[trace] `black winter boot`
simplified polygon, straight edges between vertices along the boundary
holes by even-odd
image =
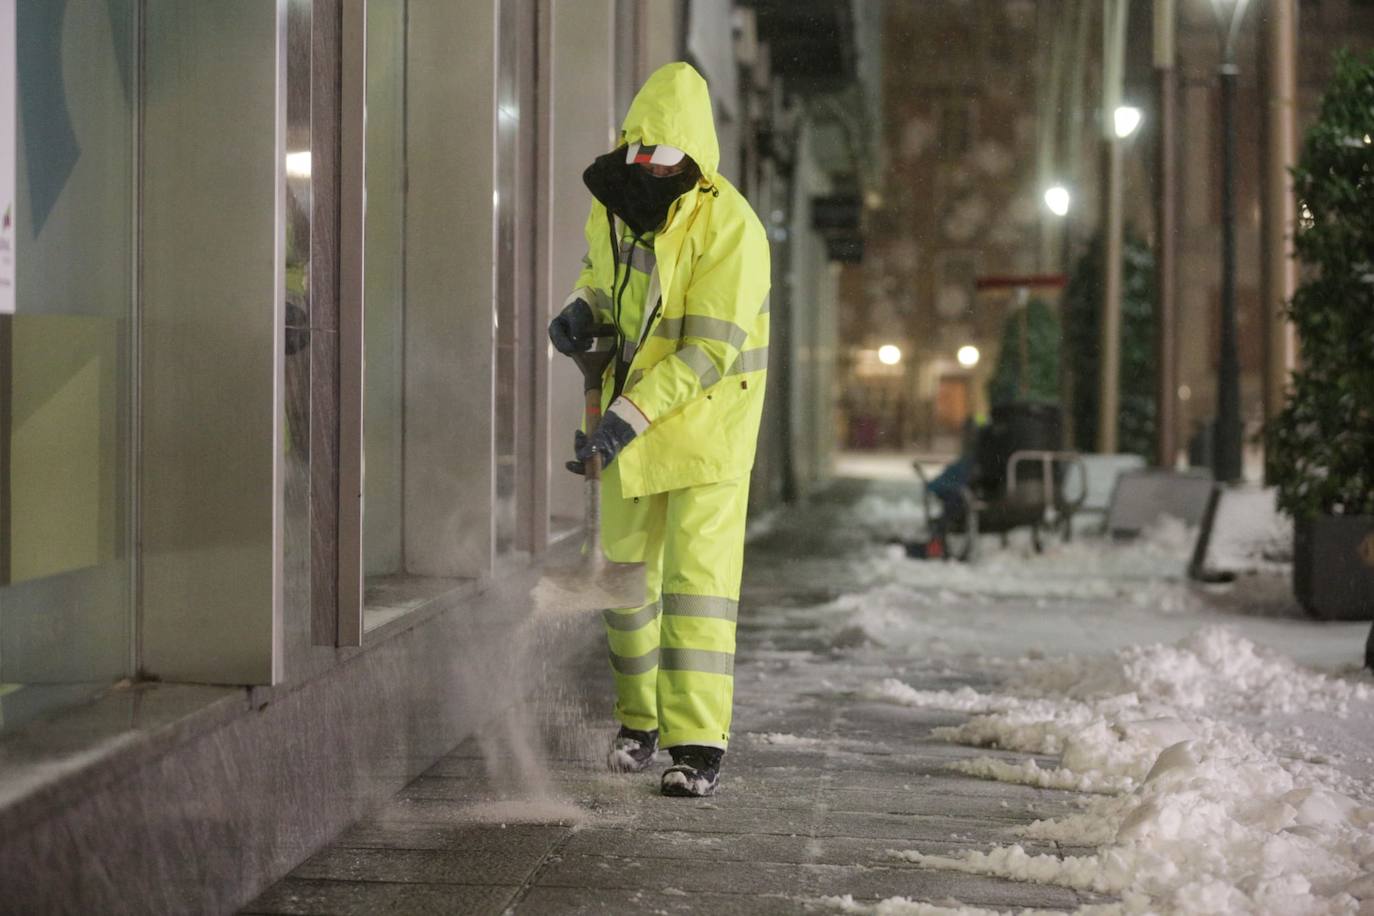
[[[615,772],[640,772],[646,769],[653,763],[658,747],[658,730],[646,731],[634,730],[622,725],[614,739],[607,760],[609,768]]]
[[[685,745],[669,748],[674,764],[664,772],[661,783],[662,795],[676,797],[706,797],[714,794],[719,783],[719,770],[724,751],[718,748],[702,746]]]

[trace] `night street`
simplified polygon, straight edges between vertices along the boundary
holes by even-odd
[[[601,646],[588,644],[574,670],[552,674],[520,713],[458,746],[397,796],[248,907],[244,913],[721,913],[864,912],[886,898],[906,898],[942,908],[886,903],[879,914],[972,914],[969,908],[1074,910],[1146,890],[1187,910],[1189,847],[1169,840],[1167,815],[1160,815],[1158,855],[1184,872],[1163,877],[1160,864],[1128,840],[1089,842],[1134,809],[1130,794],[1167,744],[1231,727],[1255,742],[1250,784],[1278,795],[1301,790],[1344,792],[1367,807],[1349,809],[1349,823],[1317,822],[1314,844],[1331,852],[1313,900],[1234,897],[1235,910],[1310,911],[1370,864],[1366,825],[1374,822],[1374,678],[1355,673],[1365,628],[1358,624],[1319,624],[1271,600],[1245,608],[1245,590],[1273,596],[1260,577],[1206,593],[1182,577],[1190,544],[1175,531],[1155,545],[1111,545],[1098,538],[1035,557],[1014,549],[991,556],[983,568],[901,558],[882,540],[916,516],[873,513],[875,506],[911,510],[912,485],[891,481],[839,481],[809,506],[780,512],[751,540],[740,622],[735,733],[716,798],[692,802],[658,797],[655,771],[634,777],[605,773],[600,758],[609,726],[609,677]],[[1136,642],[1184,642],[1174,666],[1232,664],[1240,684],[1174,672],[1176,694],[1133,699],[1114,693],[1110,652]],[[1089,724],[1069,696],[1087,698],[1095,686],[1102,692],[1096,712],[1113,722],[1148,721],[1113,748],[1075,747],[1072,762],[1047,748]],[[1248,801],[1217,795],[1224,814],[1196,837],[1198,844],[1217,843],[1232,819],[1255,831]],[[1016,708],[1007,687],[1037,698],[1018,713],[1021,747],[977,712]],[[1245,891],[1209,886],[1208,895],[1257,893],[1244,874],[1252,836],[1218,851],[1237,860],[1226,874]],[[1074,675],[1027,690],[1036,664],[1058,659]],[[1029,867],[1020,856],[982,861],[976,855],[1012,845],[1047,860]],[[1297,668],[1283,684],[1285,647],[1334,677]],[[1046,828],[1022,830],[1046,818],[1067,822],[1083,841]],[[1137,690],[1171,673],[1136,663]],[[1262,662],[1242,657],[1247,637],[1261,643]],[[574,624],[546,624],[560,638],[579,638]],[[1092,786],[1092,794],[1035,785]],[[931,734],[944,726],[964,729],[957,737]],[[1292,784],[1275,789],[1275,774],[1291,774]],[[1271,842],[1282,843],[1282,827],[1271,824]]]

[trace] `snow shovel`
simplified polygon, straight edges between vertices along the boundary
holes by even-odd
[[[594,455],[585,462],[585,523],[583,543],[570,537],[547,554],[541,577],[532,592],[537,613],[568,613],[616,608],[634,608],[643,605],[646,593],[646,572],[644,563],[617,563],[606,558],[601,547],[600,475],[601,455]],[[593,349],[574,354],[574,360],[583,374],[585,405],[585,431],[589,437],[595,430],[601,416],[601,379],[615,352],[615,334],[612,325],[600,325],[593,331]]]

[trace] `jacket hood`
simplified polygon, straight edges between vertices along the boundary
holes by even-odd
[[[719,164],[719,151],[707,82],[693,67],[683,61],[663,65],[651,75],[635,97],[622,126],[622,142],[631,143],[638,141],[646,145],[666,144],[683,150],[698,166],[707,182],[714,182]]]

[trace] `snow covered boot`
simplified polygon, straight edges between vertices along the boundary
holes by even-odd
[[[640,772],[646,769],[653,763],[658,747],[658,730],[646,731],[633,730],[622,725],[614,739],[608,757],[608,767],[615,772]]]
[[[676,797],[706,797],[715,794],[719,781],[719,770],[724,751],[713,747],[685,745],[668,749],[675,763],[664,772],[661,783],[662,795]]]

